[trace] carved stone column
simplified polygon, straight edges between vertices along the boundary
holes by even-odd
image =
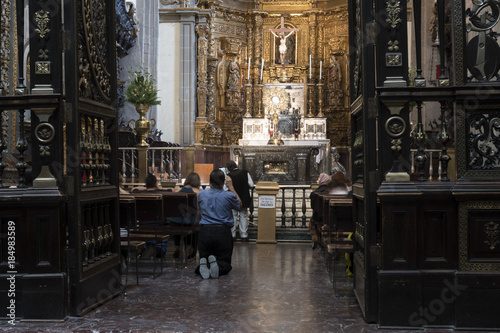
[[[196,31],[198,35],[198,43],[197,47],[198,61],[198,82],[197,86],[198,108],[198,118],[206,118],[207,92],[207,63],[208,41],[207,37],[208,33],[208,26],[205,24],[200,24],[196,26]]]
[[[259,68],[261,62],[262,54],[262,41],[263,19],[261,15],[262,14],[256,14],[255,17],[255,31],[253,40],[254,44],[254,55],[255,61],[251,62],[254,68]]]
[[[324,15],[321,15],[318,24],[317,33],[318,31],[317,42],[317,54],[318,60],[323,60],[323,66],[325,61],[324,52],[324,48],[325,50],[324,43],[324,24],[325,20],[324,19]]]
[[[219,59],[215,57],[208,57],[208,83],[207,88],[208,92],[207,109],[207,122],[214,124],[216,117],[215,111],[216,113],[215,98],[215,85],[217,65]]]
[[[209,21],[208,42],[208,55],[215,57],[216,57],[215,50],[215,39],[214,37],[216,28],[215,23],[215,19],[214,21],[216,11],[216,7],[212,5],[210,8],[211,15]]]
[[[312,13],[309,17],[309,48],[312,59],[312,61],[314,66],[317,62],[318,57],[317,50],[317,37],[316,32],[317,34],[317,14]]]
[[[0,40],[2,47],[2,51],[0,55],[0,90],[3,89],[1,96],[6,93],[10,91],[10,81],[11,77],[10,73],[10,52],[10,48],[11,44],[10,37],[11,31],[10,31],[12,16],[11,18],[10,12],[12,4],[12,0],[8,0],[4,1],[1,1],[0,6],[1,19],[0,30]]]
[[[253,53],[253,44],[254,46],[253,39],[253,21],[251,16],[250,15],[247,19],[247,26],[246,24],[247,30],[247,59],[244,60],[247,61],[248,59],[248,57],[250,57],[254,58]]]
[[[261,65],[263,53],[263,41],[262,37],[263,33],[263,21],[262,14],[258,13],[255,16],[255,22],[254,45],[254,61],[252,61],[252,65],[253,69],[259,69]],[[257,114],[258,102],[257,102],[260,97],[258,89],[253,89],[252,93],[253,97],[252,110],[253,108],[252,114]],[[255,73],[255,83],[259,82],[259,72]]]

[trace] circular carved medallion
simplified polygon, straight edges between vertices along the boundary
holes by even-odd
[[[398,116],[395,116],[391,117],[386,121],[385,128],[388,135],[394,138],[402,135],[406,129],[406,124],[403,118],[402,118]]]
[[[41,143],[48,144],[53,141],[53,140],[55,136],[55,132],[54,128],[51,123],[44,122],[42,123],[41,123],[36,127],[35,132],[36,137]]]

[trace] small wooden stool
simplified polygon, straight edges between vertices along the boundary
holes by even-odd
[[[139,285],[139,278],[138,263],[140,255],[139,252],[145,248],[146,244],[144,241],[124,241],[122,240],[120,244],[122,251],[126,251],[127,255],[127,265],[125,271],[125,278],[124,293],[129,289],[128,282],[128,269],[129,269],[131,253],[135,253],[135,257],[136,269],[135,273],[136,275],[136,283],[135,287]]]

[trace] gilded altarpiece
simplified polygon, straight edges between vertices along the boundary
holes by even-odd
[[[208,56],[213,63],[212,76],[209,64],[206,82],[198,72],[198,90],[204,92],[206,87],[206,106],[199,107],[195,137],[196,143],[219,149],[221,145],[227,147],[238,143],[242,136],[242,119],[246,117],[263,117],[262,101],[264,84],[276,83],[283,75],[283,68],[290,83],[299,83],[305,86],[305,105],[303,111],[311,117],[324,116],[327,121],[327,137],[333,145],[342,148],[347,147],[349,140],[349,119],[348,115],[349,95],[349,83],[347,53],[348,39],[347,6],[324,8],[327,4],[321,4],[314,1],[256,1],[256,9],[245,11],[240,8],[234,9],[224,5],[224,1],[217,4],[211,1],[201,1],[200,5],[212,12],[206,35],[208,47]],[[288,49],[288,59],[284,66],[279,61],[279,40],[268,30],[282,27],[282,19],[284,28],[298,30],[293,33],[293,52]],[[232,73],[231,67],[238,68],[238,78]],[[199,58],[205,56],[202,49],[198,48]],[[335,65],[331,57],[335,57]],[[201,112],[206,110],[206,116]]]

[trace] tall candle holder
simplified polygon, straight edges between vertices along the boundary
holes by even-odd
[[[310,82],[307,84],[308,88],[308,106],[307,117],[314,117],[313,112],[313,91],[315,84],[311,82]]]
[[[246,118],[250,118],[252,117],[251,110],[251,103],[252,89],[252,85],[248,79],[247,78],[247,82],[245,85],[246,104],[246,112],[244,116]]]
[[[262,108],[263,89],[264,85],[261,83],[260,83],[257,85],[259,90],[258,108],[258,112],[257,116],[258,118],[262,118],[263,117]]]
[[[320,82],[317,84],[318,90],[318,112],[317,117],[321,118],[325,116],[323,112],[323,88],[324,84]]]

